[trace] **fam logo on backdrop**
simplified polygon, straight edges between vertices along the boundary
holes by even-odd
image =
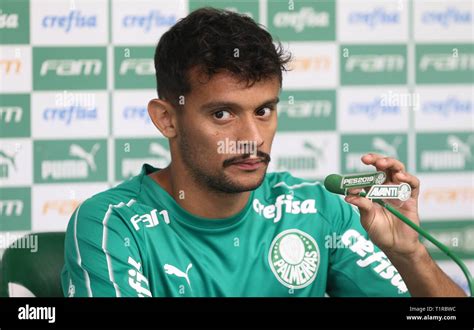
[[[336,95],[335,90],[298,90],[296,91],[283,91],[280,95],[280,102],[278,105],[278,131],[320,131],[335,130],[336,126]]]
[[[405,45],[347,45],[340,45],[340,80],[342,85],[369,85],[406,84],[407,80],[407,57]]]
[[[474,83],[474,44],[417,44],[415,49],[416,55],[416,83],[420,84],[455,83]]]
[[[0,75],[1,79],[0,88],[0,92],[13,93],[26,93],[31,91],[31,80],[32,82],[31,73],[31,48],[27,46],[21,45],[16,46],[12,45],[6,46],[0,44]],[[0,29],[0,36],[2,32]]]
[[[0,191],[0,231],[16,231],[31,230],[31,188],[27,187],[9,187],[7,188],[3,187]]]
[[[31,133],[30,122],[30,94],[2,94],[0,98],[0,138],[15,137],[29,137]]]
[[[288,66],[289,71],[285,71],[283,77],[283,89],[288,90],[329,89],[334,89],[338,84],[339,79],[338,74],[338,48],[332,43],[308,42],[291,42],[289,47],[292,55],[292,59]]]
[[[106,89],[107,82],[106,47],[33,47],[33,86],[35,90],[55,90],[74,89],[79,90]]]
[[[95,183],[78,181],[59,184],[55,183],[51,184],[35,184],[32,188],[32,230],[37,231],[64,231],[72,214],[81,202],[94,195],[109,188],[109,185],[105,182],[99,182]]]
[[[474,198],[473,171],[446,171],[441,174],[437,172],[426,171],[417,175],[422,183],[419,199],[419,206],[420,212],[425,218],[430,220],[445,221],[457,219],[471,221],[472,223],[472,216],[474,211],[472,202]]]
[[[114,72],[115,84],[115,88],[120,89],[155,89],[156,87],[154,61],[154,47],[131,47],[115,47],[114,52],[114,58],[115,68]]]

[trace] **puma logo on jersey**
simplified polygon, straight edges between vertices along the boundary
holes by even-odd
[[[317,210],[315,206],[315,199],[307,199],[303,201],[294,200],[294,195],[284,194],[278,196],[274,204],[270,205],[265,205],[261,203],[258,199],[254,199],[253,204],[253,208],[255,212],[264,217],[268,219],[273,219],[274,223],[276,223],[280,221],[284,213],[297,214],[303,213],[301,214],[317,213]]]
[[[174,275],[181,278],[185,278],[190,288],[191,288],[191,286],[188,273],[192,267],[192,263],[189,263],[189,264],[186,269],[186,272],[184,272],[180,270],[174,266],[169,264],[165,264],[164,267],[165,272],[170,275]]]

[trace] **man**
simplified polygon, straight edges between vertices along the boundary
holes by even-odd
[[[169,141],[172,162],[162,170],[145,163],[140,174],[114,188],[90,197],[75,210],[68,225],[62,286],[66,296],[131,296],[138,297],[189,296],[346,296],[464,296],[464,292],[441,271],[419,241],[417,233],[376,204],[357,195],[357,189],[344,199],[327,191],[318,183],[295,178],[288,173],[266,173],[277,122],[276,106],[282,82],[282,71],[289,60],[279,45],[275,47],[270,35],[249,18],[234,13],[207,8],[195,11],[172,27],[159,41],[155,55],[155,65],[159,98],[149,101],[148,112],[155,126]],[[413,221],[419,223],[417,204],[419,180],[405,171],[404,165],[397,160],[369,153],[361,159],[365,163],[387,173],[388,183],[408,183],[412,189],[412,198],[397,207]],[[234,149],[222,146],[234,142]]]

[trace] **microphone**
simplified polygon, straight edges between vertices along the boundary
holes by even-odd
[[[472,298],[474,295],[474,282],[470,273],[463,261],[446,246],[440,242],[431,235],[405,216],[391,205],[386,203],[380,199],[372,199],[372,201],[377,203],[389,211],[402,221],[412,228],[423,237],[432,243],[452,259],[462,270],[467,280]],[[324,181],[324,185],[327,190],[335,194],[346,195],[347,189],[344,189],[342,183],[344,179],[344,176],[337,174],[329,174]],[[365,198],[367,194],[363,190],[358,195]],[[368,174],[361,174],[362,176],[366,176]]]
[[[329,191],[333,193],[338,194],[345,195],[345,189],[342,189],[341,186],[342,180],[342,176],[338,174],[330,174],[325,178],[324,183],[325,188]]]

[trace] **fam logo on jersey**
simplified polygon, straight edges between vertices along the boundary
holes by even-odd
[[[405,84],[407,79],[407,53],[406,46],[402,45],[385,45],[381,46],[375,45],[340,45],[340,77],[342,85],[369,85],[392,84]]]
[[[320,252],[317,244],[313,237],[303,231],[296,229],[290,229],[282,232],[275,237],[271,244],[268,257],[271,270],[280,283],[291,289],[300,289],[308,286],[315,280],[320,262]]]
[[[474,47],[470,44],[423,44],[416,46],[416,83],[428,84],[445,83],[474,83]]]
[[[31,230],[31,189],[22,187],[8,188],[3,187],[0,191],[0,231],[14,231]]]
[[[117,139],[115,145],[115,156],[116,180],[121,181],[126,179],[139,173],[143,164],[144,163],[155,164],[153,165],[159,168],[164,168],[170,163],[171,158],[167,142],[164,138],[157,138],[151,139],[146,138],[142,139]]]
[[[407,136],[399,134],[373,134],[367,135],[363,134],[345,135],[345,134],[341,136],[341,171],[345,173],[351,173],[355,172],[373,170],[373,168],[362,163],[361,158],[366,153],[372,152],[400,160],[402,163],[407,164]]]
[[[33,47],[33,84],[35,90],[93,89],[105,89],[107,85],[106,47]]]
[[[309,131],[332,130],[336,130],[336,97],[335,90],[300,90],[296,91],[283,91],[281,94],[281,101],[278,106],[279,127],[279,131]]]
[[[13,1],[0,1],[0,44],[25,44],[29,43],[30,30],[29,25],[30,19],[29,4],[29,0],[17,0]]]
[[[30,94],[2,94],[0,101],[0,137],[30,137]]]
[[[34,171],[34,181],[38,183],[55,182],[100,181],[107,181],[107,149],[105,140],[57,140],[53,141],[45,140],[34,141],[34,160],[35,164]]]
[[[450,132],[446,133],[419,133],[416,138],[417,154],[417,172],[443,172],[452,171],[457,172],[470,171],[474,171],[474,157],[473,153],[474,139],[474,134],[470,134],[466,132]]]

